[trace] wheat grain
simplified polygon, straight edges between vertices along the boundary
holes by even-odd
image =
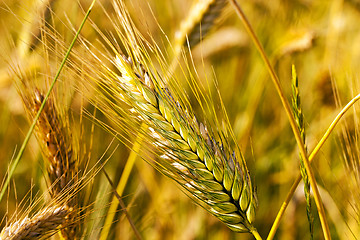
[[[29,240],[36,239],[42,239],[51,235],[57,232],[61,227],[64,224],[68,221],[67,216],[69,216],[73,209],[65,205],[61,206],[53,206],[45,208],[37,213],[32,217],[25,217],[10,224],[3,229],[0,234],[0,240],[18,240],[25,239]]]

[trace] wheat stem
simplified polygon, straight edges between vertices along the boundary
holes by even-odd
[[[252,27],[250,23],[246,17],[240,6],[236,0],[230,0],[234,7],[237,14],[244,24],[246,29],[251,37],[265,64],[269,72],[276,89],[284,108],[288,118],[296,140],[300,151],[300,153],[303,159],[307,174],[308,174],[310,183],[314,193],[314,197],[316,205],[318,209],[320,221],[322,226],[324,236],[326,240],[331,239],[330,233],[324,209],[319,192],[317,187],[316,180],[312,171],[304,146],[300,133],[297,127],[296,122],[292,113],[291,108],[285,96],[281,86],[280,81],[277,76],[267,57],[265,52]]]
[[[105,170],[106,169],[102,169],[103,172],[110,184],[113,189],[114,194],[126,216],[134,232],[137,239],[139,240],[143,239],[142,238],[140,234],[136,228],[135,225],[132,220],[120,195],[115,188],[115,186]],[[106,240],[106,235],[105,238]]]
[[[139,151],[141,147],[141,143],[144,139],[144,135],[140,132],[138,135],[136,140],[132,147],[132,150],[129,156],[125,166],[119,182],[117,187],[116,188],[116,193],[120,196],[122,195],[129,177],[132,170]],[[118,204],[118,201],[116,196],[114,196],[111,202],[105,221],[103,229],[101,232],[100,236],[100,240],[106,240],[108,236],[110,229],[111,226],[113,222]],[[141,127],[141,129],[145,130],[147,126],[143,123]]]
[[[251,234],[255,237],[256,240],[262,240],[262,239],[260,235],[257,231],[258,230],[255,229],[251,230]]]
[[[312,152],[309,157],[309,161],[311,161],[315,156],[318,152],[329,136],[335,127],[342,117],[349,109],[351,107],[360,99],[360,94],[358,94],[350,101],[349,102],[339,113],[330,125],[326,132],[325,133],[322,138],[316,146]]]
[[[53,80],[36,115],[24,140],[16,158],[12,164],[9,171],[8,176],[4,184],[0,193],[0,203],[9,183],[12,176],[20,160],[28,142],[30,138],[38,120],[42,111],[43,110],[53,88],[64,66],[77,39],[94,5],[96,1],[97,0],[93,0],[83,20],[67,51]]]
[[[353,98],[339,113],[330,125],[325,133],[319,142],[311,153],[309,157],[309,162],[311,163],[333,130],[342,117],[360,98],[360,94],[359,94]],[[268,235],[267,240],[271,240],[274,238],[277,228],[279,227],[280,221],[293,195],[297,187],[301,180],[301,176],[299,173],[291,188],[287,195],[287,196],[280,209],[274,221],[271,229]]]

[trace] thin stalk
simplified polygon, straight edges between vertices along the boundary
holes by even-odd
[[[251,231],[251,233],[254,237],[256,240],[262,240],[261,236],[260,235],[254,227]]]
[[[116,188],[116,193],[120,196],[122,196],[124,190],[129,178],[130,174],[132,170],[139,151],[141,146],[141,142],[142,142],[145,136],[143,134],[139,133],[136,140],[133,145],[132,150],[129,156],[125,166],[119,182],[117,187]],[[100,236],[100,240],[106,240],[108,236],[113,220],[115,216],[116,210],[119,204],[117,196],[113,196],[105,221],[103,229],[101,232]],[[147,126],[143,123],[141,127],[143,131]]]
[[[351,100],[340,112],[333,121],[321,139],[312,152],[309,157],[309,162],[311,163],[333,130],[342,117],[349,109],[351,107],[360,99],[360,94],[359,94]],[[276,218],[268,235],[267,240],[272,240],[274,237],[277,230],[279,226],[280,220],[282,217],[297,187],[301,180],[301,176],[300,173],[299,173],[290,190],[278,213]]]
[[[322,227],[325,240],[331,239],[329,228],[327,222],[323,205],[319,191],[317,187],[316,180],[313,173],[309,162],[299,130],[297,127],[296,121],[292,113],[290,105],[287,100],[285,96],[281,86],[280,81],[270,63],[262,46],[244,13],[239,5],[236,0],[230,0],[234,7],[237,14],[244,24],[246,29],[251,37],[265,64],[269,72],[276,89],[284,108],[288,118],[302,157],[304,161],[305,168],[309,178],[310,184],[313,190],[314,195],[314,199],[318,210],[320,220]]]
[[[113,189],[114,194],[117,199],[118,199],[119,203],[127,218],[134,232],[137,239],[139,240],[143,239],[142,238],[140,234],[136,228],[135,225],[132,220],[127,210],[124,202],[123,202],[112,181],[106,172],[105,169],[102,169],[102,170],[110,184]]]
[[[69,56],[72,49],[85,23],[96,1],[97,0],[93,0],[83,20],[82,21],[80,26],[69,47],[65,56],[61,63],[57,73],[56,74],[52,82],[48,91],[45,96],[43,101],[33,121],[21,147],[16,158],[12,164],[9,171],[8,176],[2,188],[0,195],[0,203],[1,201],[10,181],[11,178],[22,156],[28,142],[31,136],[36,124],[45,105],[56,82],[59,77],[62,70],[65,65],[66,61]]]

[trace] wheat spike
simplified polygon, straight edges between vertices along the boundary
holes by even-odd
[[[302,112],[298,82],[298,78],[296,72],[295,66],[293,64],[292,69],[292,90],[293,94],[292,97],[292,101],[293,113],[296,120],[299,131],[300,131],[301,137],[305,145],[305,151],[307,148],[305,142],[305,138],[306,136],[305,131],[305,127],[304,116]],[[306,201],[306,208],[309,225],[310,234],[310,238],[313,239],[314,226],[313,225],[314,220],[311,207],[313,205],[311,204],[310,183],[306,171],[303,160],[300,155],[300,170],[302,178],[304,182],[304,190]]]
[[[63,224],[66,224],[67,220],[67,216],[69,216],[73,209],[65,205],[61,206],[53,206],[45,208],[37,213],[32,217],[25,217],[12,223],[5,227],[3,229],[0,234],[0,240],[18,240],[25,239],[29,240],[36,239],[43,239],[55,233],[60,229]]]
[[[117,126],[130,135],[140,131],[138,127],[143,121],[150,129],[143,133],[154,148],[150,149],[159,156],[153,163],[157,169],[176,181],[188,192],[191,198],[224,223],[232,230],[238,232],[256,232],[253,225],[257,203],[256,194],[251,182],[246,163],[238,147],[231,147],[230,140],[232,135],[218,129],[216,125],[219,121],[212,119],[206,119],[207,124],[198,124],[187,98],[174,86],[172,81],[169,82],[161,77],[154,68],[147,53],[146,47],[151,47],[150,43],[143,43],[141,36],[134,27],[132,22],[122,1],[115,1],[115,7],[121,24],[120,28],[124,29],[124,35],[119,35],[130,57],[126,57],[113,47],[114,55],[106,57],[114,65],[110,67],[92,52],[90,53],[95,57],[94,62],[88,59],[89,66],[86,72],[88,79],[93,79],[98,90],[96,102],[105,115],[112,119]],[[151,51],[157,52],[154,47]],[[84,83],[89,87],[89,82]],[[114,66],[117,70],[111,70]],[[129,139],[129,135],[123,137]]]
[[[45,107],[38,121],[36,133],[39,139],[45,147],[44,150],[44,154],[50,163],[49,168],[49,176],[51,180],[55,185],[52,189],[52,195],[56,196],[66,187],[68,183],[72,181],[76,173],[75,165],[76,165],[71,143],[70,139],[71,137],[67,129],[62,122],[61,119],[52,99],[50,98],[45,105]],[[36,114],[43,100],[44,96],[38,89],[35,89],[32,105],[28,107],[32,110],[33,114]]]
[[[215,21],[219,16],[226,5],[228,1],[226,0],[198,0],[192,7],[188,15],[181,23],[180,28],[175,34],[175,53],[179,52],[182,46],[187,44],[187,38],[189,43],[189,47],[192,47],[199,43],[204,36],[209,32]]]
[[[54,199],[62,195],[64,191],[76,191],[75,185],[79,185],[77,178],[77,168],[78,166],[77,157],[73,150],[71,139],[71,135],[67,126],[67,122],[56,107],[53,99],[49,97],[36,125],[36,136],[41,146],[44,157],[49,163],[48,166],[48,175],[50,179],[51,185],[49,189],[50,195]],[[26,109],[30,118],[34,117],[38,111],[43,101],[44,97],[43,93],[30,82],[31,80],[27,78],[29,76],[19,75],[22,82],[19,91],[22,97]],[[65,203],[73,209],[71,216],[67,216],[66,220],[67,222],[66,227],[61,230],[62,234],[65,239],[73,239],[79,231],[77,224],[69,224],[77,221],[73,219],[77,218],[78,210],[77,212],[78,198],[74,196]]]
[[[50,180],[53,185],[50,189],[53,198],[57,197],[65,189],[71,188],[74,183],[78,184],[76,180],[77,169],[78,163],[75,155],[74,154],[71,139],[71,135],[65,123],[61,117],[52,99],[49,98],[39,119],[36,132],[39,142],[41,142],[43,146],[43,153],[50,164],[48,169]],[[74,239],[78,231],[78,226],[76,225],[68,224],[76,221],[73,221],[77,214],[76,211],[72,211],[72,216],[67,216],[68,226],[60,231],[65,239]],[[38,110],[44,99],[44,95],[37,89],[34,90],[33,105],[29,107],[34,115],[38,112]],[[77,198],[73,196],[67,204],[76,209],[77,202]]]
[[[158,82],[153,82],[153,78],[146,71],[139,72],[135,71],[141,65],[137,65],[130,60],[123,57],[116,60],[117,66],[122,75],[118,79],[118,83],[126,95],[122,95],[121,100],[125,99],[133,108],[136,115],[149,125],[153,143],[161,154],[158,164],[160,170],[178,182],[196,198],[199,203],[233,230],[239,232],[252,231],[252,225],[255,215],[256,199],[245,163],[241,155],[231,151],[226,140],[221,138],[221,133],[217,133],[201,124],[197,124],[192,113],[182,105],[168,89],[157,86]]]

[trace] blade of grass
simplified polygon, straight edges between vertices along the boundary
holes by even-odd
[[[309,177],[309,180],[314,193],[314,198],[316,205],[318,209],[320,221],[322,226],[324,236],[326,240],[331,239],[329,228],[327,222],[323,205],[319,191],[317,187],[316,180],[313,173],[309,162],[299,130],[297,127],[296,121],[292,113],[290,105],[285,96],[281,86],[280,81],[276,74],[267,57],[262,45],[258,39],[256,35],[244,13],[239,5],[236,0],[230,0],[233,5],[236,12],[239,17],[245,26],[245,27],[261,56],[269,72],[271,78],[274,84],[281,101],[283,105],[288,118],[302,157],[303,158],[306,171]]]
[[[65,65],[66,61],[70,54],[71,50],[73,47],[91,11],[96,1],[97,0],[93,0],[84,18],[81,23],[81,24],[68,49],[52,82],[48,91],[45,96],[43,101],[33,121],[21,147],[16,158],[12,164],[8,173],[7,179],[6,180],[1,190],[0,197],[0,203],[1,201],[10,181],[11,178],[22,156],[28,142],[35,127],[37,121],[43,109],[58,78],[59,77],[62,70]]]
[[[359,94],[353,98],[340,112],[333,121],[319,142],[311,153],[309,157],[309,162],[311,163],[316,155],[331,133],[344,114],[360,99],[360,94]],[[301,180],[301,176],[300,173],[299,173],[290,190],[278,213],[276,218],[270,231],[268,235],[267,240],[271,240],[274,238],[276,231],[279,226],[280,220],[282,217],[297,187]]]

